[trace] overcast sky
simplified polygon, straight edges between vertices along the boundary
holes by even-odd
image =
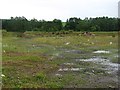
[[[7,18],[18,16],[24,16],[28,19],[36,18],[36,19],[40,20],[44,19],[45,20],[53,20],[55,18],[63,20],[61,21],[66,21],[67,18],[74,17],[79,17],[83,19],[86,17],[99,17],[99,16],[118,17],[118,1],[120,0],[0,0],[0,9],[1,13],[0,14],[0,18],[4,19]]]

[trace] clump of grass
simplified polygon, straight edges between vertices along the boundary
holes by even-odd
[[[119,63],[118,58],[112,58],[111,62],[114,63]]]
[[[50,81],[46,83],[46,87],[49,88],[63,88],[63,85],[59,82],[60,83],[56,82],[53,82],[55,81],[51,82]]]
[[[42,82],[44,82],[46,79],[46,74],[42,72],[38,73],[37,73],[35,77],[36,77],[36,79]]]

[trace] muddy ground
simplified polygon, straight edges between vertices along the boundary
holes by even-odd
[[[76,36],[76,35],[60,37],[61,36],[51,37],[42,37],[36,36],[30,38],[11,36],[4,36],[3,39],[3,50],[2,71],[2,85],[3,87],[14,88],[22,88],[26,87],[33,88],[31,87],[38,88],[36,87],[43,88],[96,88],[118,88],[119,83],[118,80],[118,71],[120,65],[118,62],[118,45],[117,47],[118,42],[118,38],[116,32],[115,34],[116,37],[109,36],[111,35],[106,36],[102,35],[97,35],[93,37],[83,36]]]

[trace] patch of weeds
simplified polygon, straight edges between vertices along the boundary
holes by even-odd
[[[111,57],[111,60],[109,60],[113,63],[119,63],[118,59],[119,61],[119,58],[117,57]]]
[[[89,67],[89,68],[93,66],[94,64],[95,63],[81,61],[77,64],[79,64],[79,67],[83,67],[84,68]]]
[[[63,87],[62,83],[58,82],[51,81],[53,82],[49,81],[46,83],[46,87],[49,88],[63,88]]]
[[[65,85],[66,85],[74,80],[76,78],[71,74],[65,74],[63,78],[61,78],[62,83]]]
[[[37,80],[43,82],[47,79],[46,76],[46,74],[42,72],[38,72],[40,73],[37,73],[35,77],[36,79]]]
[[[103,70],[94,68],[87,68],[83,70],[85,72],[92,73],[96,75],[99,74],[105,74],[107,73]]]

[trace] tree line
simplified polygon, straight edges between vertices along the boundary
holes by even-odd
[[[3,19],[2,22],[2,28],[7,30],[8,31],[17,32],[34,31],[39,31],[52,32],[64,30],[82,31],[118,31],[120,27],[120,19],[118,18],[114,18],[102,17],[90,18],[86,18],[82,20],[82,19],[75,17],[70,18],[66,20],[65,25],[63,25],[63,22],[59,19],[55,19],[52,21],[39,20],[35,19],[28,20],[24,17],[12,17],[9,19]]]

